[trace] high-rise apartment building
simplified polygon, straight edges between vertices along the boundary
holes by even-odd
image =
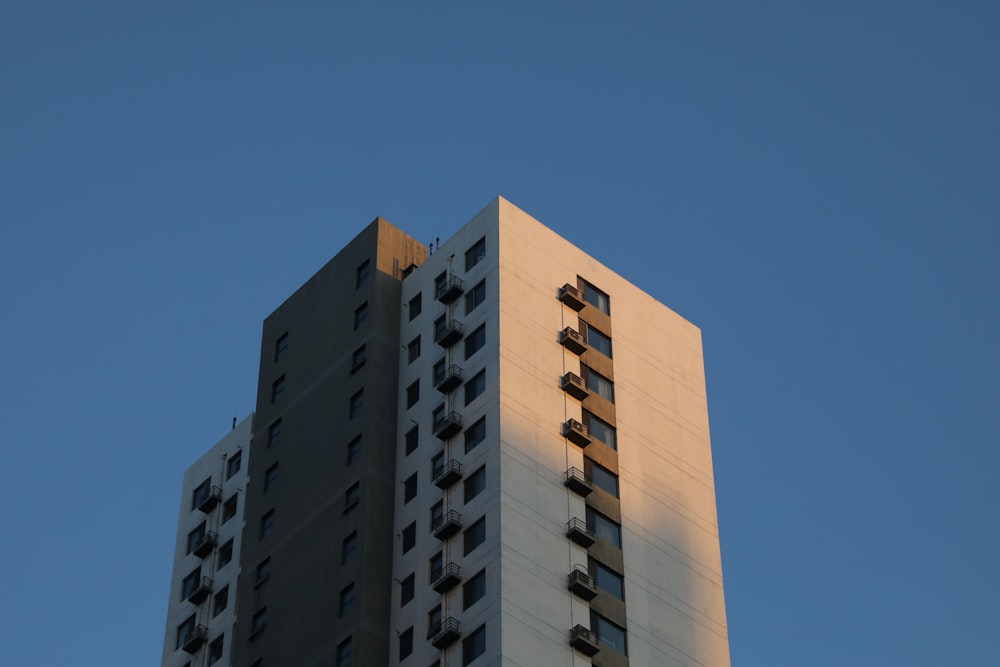
[[[729,657],[700,332],[697,328],[500,197],[433,252],[379,218],[265,320],[248,478],[237,510],[245,520],[230,615],[215,623],[210,593],[193,598],[186,593],[191,572],[216,580],[214,553],[187,553],[193,524],[205,513],[189,498],[182,513],[163,664],[172,667],[230,664],[238,667],[536,665],[726,666]],[[183,487],[192,498],[205,473],[201,467]],[[189,626],[204,637],[189,641]]]

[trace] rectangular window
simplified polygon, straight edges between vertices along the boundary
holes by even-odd
[[[233,559],[234,541],[235,540],[231,539],[219,548],[218,557],[218,565],[217,569],[220,569],[229,563]]]
[[[285,390],[285,376],[283,375],[272,383],[271,403],[277,403],[281,398]]]
[[[364,390],[362,389],[351,396],[349,403],[349,419],[353,419],[359,416],[362,412],[364,401]]]
[[[441,339],[447,327],[448,321],[446,315],[442,315],[436,319],[433,324],[434,336],[434,340],[437,341]]]
[[[351,667],[352,663],[352,642],[350,636],[338,645],[336,659],[336,667]]]
[[[485,324],[482,324],[465,338],[465,359],[469,359],[472,355],[484,346],[485,342]]]
[[[625,629],[593,611],[591,611],[591,629],[597,635],[602,647],[602,651],[605,646],[609,647],[622,654],[627,655],[626,633]]]
[[[485,427],[485,416],[478,420],[465,431],[465,453],[468,453],[475,447],[485,439],[486,428]]]
[[[418,445],[419,431],[419,427],[415,425],[407,431],[405,435],[405,454],[408,455],[417,449]]]
[[[422,309],[422,293],[417,293],[414,297],[410,299],[408,307],[409,319],[411,321],[421,313]]]
[[[265,472],[263,488],[264,493],[267,493],[273,490],[276,486],[278,479],[278,464],[276,463],[269,468]]]
[[[197,626],[196,619],[196,615],[193,614],[177,627],[177,635],[176,648],[181,648],[187,641],[190,635],[195,632]]]
[[[474,549],[485,541],[486,532],[485,519],[485,515],[464,531],[463,535],[464,543],[464,555],[471,553]]]
[[[412,522],[402,530],[402,553],[406,553],[415,546],[416,538],[416,522]]]
[[[596,372],[584,365],[581,365],[581,372],[589,390],[611,402],[614,403],[614,385],[612,381]]]
[[[418,483],[417,473],[415,472],[404,481],[404,505],[410,501],[417,495]]]
[[[351,372],[352,374],[358,371],[365,365],[366,359],[366,345],[363,344],[352,353],[352,361]]]
[[[351,465],[359,460],[362,452],[362,436],[358,435],[347,444],[347,465]]]
[[[470,664],[477,658],[485,653],[486,645],[486,638],[485,625],[481,625],[475,630],[463,639],[462,648],[462,665],[464,667]]]
[[[427,637],[430,638],[437,634],[440,631],[442,622],[442,611],[440,605],[436,605],[428,614],[428,626]]]
[[[440,429],[445,419],[446,414],[444,404],[440,405],[432,411],[432,429],[436,432]]]
[[[597,535],[597,537],[607,541],[617,547],[621,549],[621,528],[619,524],[588,506],[586,509],[586,519],[587,527]]]
[[[368,305],[366,301],[354,310],[354,330],[356,331],[364,325],[367,320],[368,312]]]
[[[431,465],[431,479],[435,481],[443,471],[444,467],[444,452],[440,452],[433,457],[432,456]]]
[[[412,364],[420,356],[421,348],[421,340],[418,334],[407,346],[408,363]]]
[[[342,616],[349,613],[353,610],[355,601],[354,584],[351,583],[341,590],[339,600],[339,615]]]
[[[250,636],[252,637],[263,631],[266,627],[267,621],[267,611],[266,606],[260,609],[253,615],[251,623],[251,631]]]
[[[464,502],[467,503],[485,489],[486,483],[485,465],[482,466],[464,480]]]
[[[448,277],[447,272],[443,272],[435,277],[434,286],[434,290],[435,298],[440,295],[441,295],[448,282]]]
[[[477,241],[474,245],[467,250],[465,254],[465,261],[466,265],[465,270],[467,271],[480,262],[485,256],[486,251],[485,236]]]
[[[609,298],[607,294],[588,283],[584,282],[583,292],[585,301],[604,313],[610,315]]]
[[[271,509],[262,516],[260,520],[260,539],[263,539],[267,537],[272,533],[274,525],[274,509]]]
[[[259,563],[256,569],[256,576],[255,585],[259,585],[265,582],[270,578],[271,568],[270,556]]]
[[[227,460],[227,479],[232,478],[241,468],[241,461],[242,455],[241,451],[238,451]]]
[[[193,490],[192,495],[192,502],[191,509],[193,510],[201,505],[212,495],[212,481],[210,477]]]
[[[182,580],[181,601],[187,600],[198,587],[201,581],[201,567],[199,566]]]
[[[465,314],[467,315],[485,300],[485,279],[478,283],[467,292],[465,296]]]
[[[619,495],[619,480],[616,474],[585,457],[584,462],[584,471],[587,476],[590,477],[594,485],[617,498]]]
[[[282,359],[287,352],[288,342],[288,333],[286,332],[277,339],[275,343],[275,348],[274,361],[278,361]]]
[[[346,490],[345,495],[344,512],[351,510],[359,504],[360,496],[360,482],[355,482]]]
[[[409,408],[416,404],[419,400],[420,389],[419,384],[419,378],[409,385],[406,390],[406,396],[407,408]]]
[[[483,569],[463,584],[463,610],[466,610],[485,595],[486,582],[485,569]]]
[[[443,569],[443,555],[441,551],[439,551],[429,560],[429,582],[432,583],[440,577]]]
[[[342,541],[342,564],[345,564],[351,561],[355,558],[358,544],[358,539],[357,532],[353,531]]]
[[[224,645],[224,634],[221,634],[209,644],[208,651],[208,664],[211,665],[216,663],[222,658]]]
[[[603,443],[613,449],[617,449],[616,432],[615,428],[587,411],[583,411],[582,417],[584,425],[588,427],[590,435]]]
[[[370,273],[370,260],[366,259],[362,264],[357,267],[356,272],[356,289],[361,287],[368,281]]]
[[[192,531],[188,534],[187,543],[187,553],[190,554],[205,541],[207,534],[206,523],[202,522]]]
[[[465,405],[469,405],[473,400],[482,394],[485,390],[486,385],[485,370],[484,368],[465,384]]]
[[[413,599],[415,591],[415,574],[412,573],[400,582],[400,606],[403,607]]]
[[[279,418],[269,426],[268,433],[268,439],[267,446],[272,447],[277,445],[280,443],[282,434],[282,419]]]
[[[228,585],[216,593],[213,600],[213,617],[217,616],[228,607]]]
[[[412,626],[401,633],[398,638],[399,646],[399,659],[401,661],[410,655],[413,649],[413,629]]]
[[[610,358],[612,357],[612,347],[611,338],[587,323],[581,322],[582,332],[586,338],[587,345]]]
[[[442,524],[444,514],[444,508],[443,501],[439,499],[430,509],[430,527],[432,531]]]
[[[591,559],[590,563],[591,567],[590,570],[598,588],[603,590],[620,600],[624,600],[624,594],[623,577],[598,561]]]

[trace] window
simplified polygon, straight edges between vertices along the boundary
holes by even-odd
[[[370,260],[366,259],[362,264],[357,267],[356,272],[356,289],[361,287],[368,281],[370,273]]]
[[[465,261],[466,265],[465,270],[467,271],[480,262],[485,256],[485,236],[477,241],[474,245],[467,250],[465,254]]]
[[[607,294],[586,282],[585,281],[583,289],[585,301],[604,313],[610,315],[609,298]]]
[[[435,481],[444,469],[444,452],[440,452],[432,457],[431,464],[431,479]]]
[[[339,615],[343,616],[353,610],[355,598],[354,591],[354,584],[351,583],[341,590],[339,600]]]
[[[417,449],[418,443],[418,437],[419,427],[415,425],[409,429],[405,435],[405,454],[408,455]]]
[[[412,626],[401,633],[398,638],[399,646],[399,659],[401,661],[410,655],[413,649],[413,629]]]
[[[228,607],[228,585],[216,593],[213,600],[213,617],[218,615]]]
[[[623,577],[599,562],[591,559],[591,572],[598,588],[600,588],[620,600],[624,599]]]
[[[613,403],[614,401],[614,386],[612,381],[594,371],[585,365],[581,365],[581,372],[589,390]]]
[[[212,493],[212,488],[211,477],[210,477],[193,490],[192,495],[192,510],[198,507],[210,497]]]
[[[267,622],[267,611],[265,606],[258,610],[252,617],[251,630],[250,636],[252,637],[264,630]]]
[[[217,569],[220,569],[231,561],[233,557],[234,544],[234,540],[232,538],[219,548],[218,557],[218,565]]]
[[[187,600],[195,590],[197,590],[201,580],[201,567],[197,566],[190,574],[186,576],[182,582],[181,601]]]
[[[422,293],[417,293],[414,297],[410,299],[408,308],[409,316],[409,320],[411,321],[421,313],[422,309]]]
[[[447,368],[447,363],[446,359],[441,359],[435,363],[432,369],[432,383],[436,386],[442,382],[446,374]]]
[[[616,429],[612,426],[587,411],[583,411],[582,417],[584,425],[588,427],[590,435],[613,449],[617,449],[616,434]]]
[[[419,335],[407,344],[408,363],[413,363],[420,356],[421,348],[421,340]]]
[[[238,494],[234,493],[230,498],[226,500],[223,506],[222,523],[226,522],[237,514],[238,504]]]
[[[621,528],[619,524],[588,506],[586,509],[586,521],[588,529],[592,530],[598,537],[607,541],[617,547],[621,548]]]
[[[584,464],[585,472],[592,480],[594,485],[617,498],[619,495],[619,480],[616,474],[594,462],[588,458],[584,458]]]
[[[259,585],[265,582],[270,578],[271,568],[270,556],[259,563],[256,569],[256,576],[255,585]]]
[[[404,505],[410,501],[416,496],[418,488],[418,482],[417,473],[415,472],[404,481]]]
[[[416,522],[412,522],[402,530],[402,553],[406,553],[415,546],[416,538]]]
[[[260,539],[263,539],[267,537],[273,532],[274,522],[274,509],[271,509],[262,516],[260,520]]]
[[[286,355],[288,344],[288,333],[286,332],[277,339],[275,343],[275,348],[274,361],[279,361]]]
[[[283,375],[272,383],[271,404],[278,402],[282,397],[285,390],[285,376]]]
[[[430,526],[432,531],[436,529],[440,525],[443,520],[444,510],[443,500],[438,500],[430,509]]]
[[[429,580],[431,584],[440,577],[443,569],[443,555],[441,551],[439,551],[430,559],[429,564],[430,568],[429,571]]]
[[[366,345],[364,343],[352,353],[352,361],[351,372],[352,374],[356,372],[364,366],[366,361]]]
[[[587,323],[581,322],[581,327],[586,338],[586,341],[590,347],[602,353],[608,357],[612,357],[612,349],[611,338]]]
[[[268,433],[268,442],[267,446],[270,447],[276,446],[280,443],[282,434],[282,419],[279,418],[269,426]]]
[[[485,342],[485,324],[483,324],[466,337],[465,342],[465,359],[469,359],[473,354],[484,346]]]
[[[465,405],[469,405],[473,400],[482,394],[485,390],[486,382],[484,368],[465,384]]]
[[[204,542],[207,536],[206,523],[203,522],[188,534],[187,545],[187,553],[190,554]]]
[[[336,656],[336,667],[349,667],[352,663],[352,645],[351,638],[349,637],[338,645]]]
[[[407,408],[411,407],[419,401],[419,379],[409,385],[406,390]]]
[[[177,637],[176,648],[182,647],[187,641],[191,634],[195,632],[197,626],[196,619],[196,615],[193,614],[177,627]]]
[[[463,610],[466,610],[485,595],[486,580],[485,569],[481,570],[463,585]]]
[[[227,462],[227,479],[231,478],[241,469],[241,451],[238,451],[230,457]]]
[[[436,605],[428,614],[428,626],[427,637],[430,638],[437,634],[441,630],[442,620],[442,614],[441,605]]]
[[[477,658],[485,653],[486,641],[485,625],[482,625],[463,639],[462,648],[462,663],[463,667],[469,665]]]
[[[485,489],[486,482],[485,465],[482,466],[464,480],[464,502],[467,503]]]
[[[345,564],[354,559],[357,550],[358,542],[357,532],[353,531],[342,541],[342,564]]]
[[[435,297],[441,294],[447,284],[448,278],[447,272],[443,272],[435,277],[434,285],[434,289]]]
[[[273,490],[276,486],[278,479],[278,464],[276,463],[266,470],[265,473],[263,488],[264,493],[267,493]]]
[[[468,528],[464,532],[463,536],[464,540],[464,555],[471,553],[474,549],[485,541],[486,530],[485,521],[485,516],[483,516]]]
[[[443,403],[432,411],[432,428],[436,433],[441,427],[445,418],[445,407]]]
[[[360,496],[360,482],[355,482],[345,491],[345,497],[344,510],[345,512],[355,507],[359,504]]]
[[[350,441],[347,446],[347,465],[350,465],[357,461],[360,457],[362,449],[362,437],[359,435]]]
[[[485,280],[482,280],[469,290],[465,296],[465,312],[466,316],[485,300]]]
[[[626,633],[625,629],[612,622],[591,610],[591,629],[597,636],[602,645],[602,650],[606,646],[611,648],[626,656],[627,654]]]
[[[478,420],[465,431],[465,453],[469,453],[471,450],[485,439],[485,416]]]
[[[413,599],[415,590],[415,574],[412,573],[402,580],[400,584],[400,607],[404,606]]]
[[[368,306],[366,301],[354,310],[354,330],[356,331],[365,324],[368,314]]]
[[[441,339],[447,327],[448,321],[446,315],[442,315],[435,320],[433,325],[434,331],[434,340],[437,341]]]
[[[364,390],[362,389],[351,396],[349,403],[349,419],[353,419],[360,415],[363,407],[364,400]]]
[[[217,662],[222,658],[224,643],[224,634],[221,634],[209,644],[208,655],[208,664],[211,665]]]

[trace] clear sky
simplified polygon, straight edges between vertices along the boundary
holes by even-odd
[[[0,7],[0,372],[3,538],[0,542],[0,662],[12,667],[157,665],[160,659],[182,472],[254,405],[261,320],[377,214],[421,239],[447,238],[499,193],[703,328],[731,649],[736,667],[1000,665],[1000,482],[1000,312],[1000,3],[991,1],[533,2],[34,2]]]

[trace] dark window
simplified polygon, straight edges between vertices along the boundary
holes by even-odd
[[[272,383],[272,389],[271,402],[274,403],[278,402],[282,397],[285,390],[285,376],[283,375]]]
[[[621,548],[621,528],[619,524],[588,506],[586,509],[586,521],[588,529],[592,530],[598,537],[607,541],[617,547]]]
[[[234,493],[229,499],[227,499],[223,505],[222,523],[226,522],[237,514],[238,504],[238,494]]]
[[[412,340],[411,340],[407,347],[408,363],[413,363],[420,356],[421,348],[421,340],[419,335]]]
[[[353,611],[355,599],[354,590],[354,584],[352,583],[341,589],[339,601],[339,615],[342,616]]]
[[[434,339],[435,341],[439,340],[442,336],[447,326],[448,321],[446,315],[442,315],[435,320],[433,325],[434,335]]]
[[[401,661],[410,655],[413,649],[413,629],[412,626],[401,633],[398,638],[399,644],[399,659]]]
[[[188,638],[195,630],[197,625],[196,620],[196,615],[193,614],[177,627],[177,635],[176,648],[179,648],[185,644]]]
[[[279,418],[269,426],[268,433],[268,447],[276,446],[280,443],[282,434],[282,419]]]
[[[592,480],[594,484],[601,489],[614,496],[619,498],[619,485],[618,476],[609,470],[595,463],[588,458],[585,458],[585,472]]]
[[[464,480],[464,502],[467,503],[485,489],[486,483],[485,465],[482,466]]]
[[[208,499],[212,492],[212,481],[210,477],[193,490],[192,495],[192,503],[191,510],[195,509]]]
[[[405,454],[408,455],[417,449],[418,443],[418,439],[419,427],[415,425],[406,432],[405,437]]]
[[[347,465],[351,465],[359,459],[362,451],[362,436],[359,435],[350,441],[347,446]]]
[[[359,288],[367,282],[370,274],[370,262],[367,258],[362,264],[357,267],[356,272],[356,288]]]
[[[432,411],[432,428],[435,432],[439,430],[445,418],[445,407],[443,403]]]
[[[404,504],[409,502],[416,496],[418,488],[418,482],[417,473],[415,472],[404,481]]]
[[[415,546],[416,538],[416,522],[412,522],[402,530],[402,553],[406,553]]]
[[[267,623],[267,611],[266,606],[260,609],[253,615],[251,625],[251,637],[252,637],[264,630]]]
[[[416,380],[407,387],[406,392],[407,408],[411,407],[419,401],[419,379]]]
[[[351,396],[349,403],[349,418],[352,419],[360,415],[364,402],[364,390],[362,389]]]
[[[609,298],[607,294],[588,283],[584,283],[583,291],[585,300],[603,313],[610,315]]]
[[[364,366],[366,361],[366,345],[363,344],[352,353],[352,360],[351,373],[353,374]]]
[[[591,560],[591,571],[597,586],[618,599],[623,600],[624,596],[623,577],[617,573],[595,560]]]
[[[443,501],[439,499],[430,509],[430,526],[432,531],[436,529],[442,522],[444,514],[444,508]]]
[[[219,591],[214,595],[213,606],[213,617],[216,616],[226,609],[228,605],[228,585]]]
[[[422,293],[417,293],[414,297],[410,299],[408,308],[409,318],[411,321],[421,313],[422,309]]]
[[[270,578],[271,568],[270,556],[259,563],[256,569],[256,579],[255,584],[259,585],[265,582]]]
[[[465,452],[467,453],[480,443],[485,439],[485,416],[478,420],[465,431]]]
[[[443,554],[439,551],[430,559],[429,564],[430,567],[429,572],[429,581],[432,583],[440,577],[443,567]]]
[[[217,662],[222,658],[224,643],[224,634],[221,634],[209,644],[208,653],[208,664],[211,665]]]
[[[478,283],[467,292],[465,296],[465,312],[466,316],[485,300],[485,280]]]
[[[466,610],[485,595],[486,581],[485,569],[483,569],[463,584],[463,610]]]
[[[431,461],[431,479],[435,481],[444,468],[444,453],[440,452],[433,457]]]
[[[400,584],[400,607],[404,606],[413,599],[415,591],[415,575],[412,573],[402,580]]]
[[[267,493],[273,490],[276,486],[278,479],[278,464],[276,463],[265,471],[264,483],[263,488],[264,493]]]
[[[187,600],[198,587],[201,580],[201,569],[199,565],[190,574],[186,576],[182,582],[181,601]]]
[[[465,338],[465,359],[470,358],[473,354],[484,346],[485,342],[485,324],[482,324]]]
[[[271,509],[262,516],[260,520],[260,539],[263,539],[267,537],[272,533],[274,525],[274,509]]]
[[[231,539],[219,548],[218,557],[218,565],[217,569],[220,569],[231,561],[233,557],[234,544],[234,540]]]
[[[367,301],[354,310],[354,330],[356,331],[365,324],[368,314],[368,308]]]
[[[465,254],[465,261],[466,265],[465,270],[467,271],[480,262],[485,256],[486,251],[485,240],[485,236],[477,241],[474,245],[467,250]]]
[[[464,539],[464,555],[471,553],[474,549],[485,541],[486,531],[485,520],[485,516],[483,516],[464,531],[463,537]]]
[[[611,648],[626,656],[627,654],[626,630],[593,611],[591,611],[591,629],[598,637],[602,645],[602,650],[606,646]]]
[[[617,449],[616,430],[614,427],[586,411],[582,414],[584,425],[588,427],[590,435],[613,449]]]
[[[345,503],[344,510],[345,512],[355,507],[359,504],[360,496],[360,482],[355,482],[345,491]]]
[[[241,457],[242,459],[241,451],[238,451],[227,460],[227,479],[231,478],[241,469]]]
[[[350,667],[352,664],[352,645],[351,638],[349,637],[338,645],[336,659],[336,667]]]
[[[342,546],[342,563],[347,563],[354,559],[356,554],[358,541],[357,532],[355,531],[347,536],[343,541]]]
[[[428,626],[427,637],[430,638],[437,634],[440,631],[442,623],[442,614],[441,605],[436,605],[428,614]]]
[[[287,352],[288,342],[288,333],[286,332],[277,339],[275,345],[274,361],[278,361],[284,357]]]
[[[435,296],[439,295],[442,291],[448,280],[447,272],[443,272],[435,277],[434,286],[434,290]]]
[[[465,405],[467,405],[484,392],[486,384],[485,373],[485,369],[479,372],[465,384]]]
[[[432,377],[434,385],[438,385],[444,378],[446,373],[447,367],[446,359],[441,359],[435,363],[432,369]]]
[[[477,658],[485,653],[486,645],[486,638],[485,625],[482,625],[463,639],[462,648],[462,663],[463,667],[469,665]]]
[[[199,547],[206,538],[207,532],[206,527],[206,523],[202,522],[192,531],[188,534],[187,545],[187,553],[190,554],[198,547]]]
[[[589,390],[598,395],[613,403],[614,401],[614,385],[612,381],[589,368],[581,364],[581,372]]]
[[[581,323],[584,335],[589,346],[594,349],[602,353],[608,357],[612,357],[612,347],[611,338],[589,324]]]

